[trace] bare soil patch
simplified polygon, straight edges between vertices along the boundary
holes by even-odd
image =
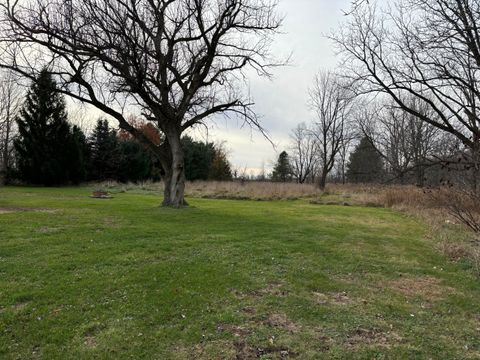
[[[348,295],[346,292],[330,293],[327,294],[318,292],[314,292],[313,294],[315,298],[316,303],[322,305],[326,305],[330,304],[335,305],[348,305],[352,303],[353,303],[353,301]]]
[[[258,347],[252,346],[240,339],[236,341],[235,340],[234,344],[236,351],[236,360],[248,360],[262,358],[266,356],[270,359],[275,359],[294,358],[299,355],[286,347]]]
[[[271,327],[275,327],[283,329],[288,331],[291,333],[296,333],[300,331],[301,326],[297,324],[296,324],[289,319],[286,314],[271,314],[265,322],[265,324]]]
[[[246,306],[248,307],[244,307],[242,310],[243,313],[249,316],[253,316],[256,315],[257,311],[256,308],[255,308],[251,306]]]
[[[89,335],[84,338],[84,345],[88,348],[92,349],[97,347],[97,342],[95,336],[91,335]]]
[[[251,332],[250,330],[244,327],[230,324],[219,324],[217,327],[217,331],[222,332],[226,332],[232,334],[237,337],[244,337],[248,336]]]
[[[245,292],[239,292],[235,291],[235,295],[240,299],[249,298],[258,298],[266,296],[284,297],[288,295],[288,291],[283,288],[283,284],[279,283],[272,283],[267,285],[267,287],[262,289],[256,290],[252,290]]]
[[[346,341],[347,346],[355,348],[359,348],[367,346],[374,347],[389,347],[393,344],[401,341],[401,337],[395,333],[390,331],[383,331],[379,329],[371,328],[366,329],[364,328],[358,328],[349,335]]]

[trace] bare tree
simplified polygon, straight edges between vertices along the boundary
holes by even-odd
[[[320,171],[318,185],[320,189],[325,189],[327,177],[334,167],[338,155],[345,143],[345,137],[350,128],[348,121],[353,108],[353,97],[350,90],[341,81],[337,75],[333,73],[323,71],[316,76],[313,87],[310,92],[310,98],[311,106],[317,117],[312,133],[318,146],[319,162]]]
[[[470,163],[478,180],[480,169],[480,119],[478,115],[480,95],[479,83],[480,55],[480,2],[475,0],[396,0],[396,6],[387,10],[380,10],[373,4],[363,4],[355,9],[347,25],[336,35],[332,37],[344,57],[344,66],[352,80],[356,82],[356,88],[360,94],[384,94],[391,98],[400,109],[441,130],[452,134],[461,141],[470,154]],[[426,107],[429,111],[418,111]],[[478,187],[475,179],[474,188]],[[416,101],[412,102],[412,96]]]
[[[4,50],[0,58],[8,60],[14,48],[20,55],[12,67],[8,61],[0,63],[32,79],[43,65],[56,77],[62,93],[98,108],[118,121],[121,128],[129,132],[152,149],[161,162],[165,175],[164,206],[185,206],[184,194],[185,182],[184,158],[180,137],[184,131],[204,122],[213,115],[221,113],[231,116],[237,116],[250,125],[263,131],[252,108],[253,102],[240,91],[247,68],[254,69],[260,75],[270,76],[269,69],[279,64],[270,59],[271,38],[282,23],[276,15],[276,0],[160,0],[156,1],[146,0],[127,1],[115,0],[39,0],[33,1],[1,0],[1,39]],[[160,145],[154,144],[126,120],[125,113],[137,110],[163,133],[163,140]]]
[[[302,184],[309,180],[314,178],[316,169],[318,153],[318,145],[315,137],[305,123],[301,123],[297,127],[293,129],[290,136],[291,142],[291,149],[290,153],[293,175],[298,183]]]
[[[412,182],[410,174],[414,174],[414,180],[418,186],[424,186],[425,171],[428,166],[432,166],[440,161],[439,152],[440,130],[415,116],[399,108],[391,101],[382,104],[374,103],[364,107],[358,121],[362,134],[368,138],[370,142],[383,158],[387,166],[387,172],[392,176],[392,180],[402,182]],[[424,105],[422,110],[412,103],[413,108],[422,113],[429,110]],[[410,101],[415,102],[415,97]]]
[[[336,166],[336,171],[340,180],[342,184],[346,184],[347,180],[347,175],[346,177],[347,172],[348,158],[352,150],[352,146],[359,135],[355,132],[353,127],[349,126],[346,132],[341,140],[340,150],[338,156],[338,160]]]
[[[20,102],[22,93],[22,89],[18,82],[18,77],[10,71],[2,71],[0,75],[0,185],[4,185],[8,181],[8,177],[12,164],[13,143],[15,131],[15,118],[20,106]]]

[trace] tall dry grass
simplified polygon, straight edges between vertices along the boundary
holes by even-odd
[[[227,199],[241,199],[264,200],[291,200],[303,198],[316,198],[321,196],[323,192],[313,185],[309,184],[282,183],[260,182],[239,182],[241,181],[230,182],[196,181],[198,182],[188,182],[186,189],[187,195],[197,197]]]

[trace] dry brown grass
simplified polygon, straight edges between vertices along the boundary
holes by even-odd
[[[292,200],[302,198],[315,198],[321,196],[323,192],[311,184],[280,183],[260,182],[242,182],[238,181],[232,182],[197,181],[188,183],[186,191],[189,196],[209,198],[230,199],[276,200]]]
[[[453,288],[443,285],[440,279],[429,276],[424,276],[415,278],[411,277],[403,277],[397,280],[390,282],[387,287],[408,297],[414,297],[418,296],[430,301],[440,300],[455,290]]]

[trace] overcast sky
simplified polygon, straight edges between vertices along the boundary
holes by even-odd
[[[237,167],[246,167],[255,171],[261,168],[263,163],[269,169],[279,152],[287,148],[289,144],[289,133],[299,122],[308,122],[314,118],[307,107],[308,95],[308,89],[311,85],[315,74],[322,69],[334,69],[337,61],[331,43],[324,35],[334,31],[344,19],[342,10],[348,9],[350,0],[281,0],[279,10],[285,17],[282,34],[277,37],[273,48],[274,54],[281,58],[292,51],[293,55],[291,66],[275,70],[273,80],[261,79],[253,77],[249,79],[251,86],[250,90],[256,104],[256,110],[262,117],[262,124],[269,132],[273,141],[276,145],[276,149],[264,138],[248,129],[241,129],[235,121],[217,121],[215,126],[210,126],[208,134],[210,140],[225,141],[232,164]]]

